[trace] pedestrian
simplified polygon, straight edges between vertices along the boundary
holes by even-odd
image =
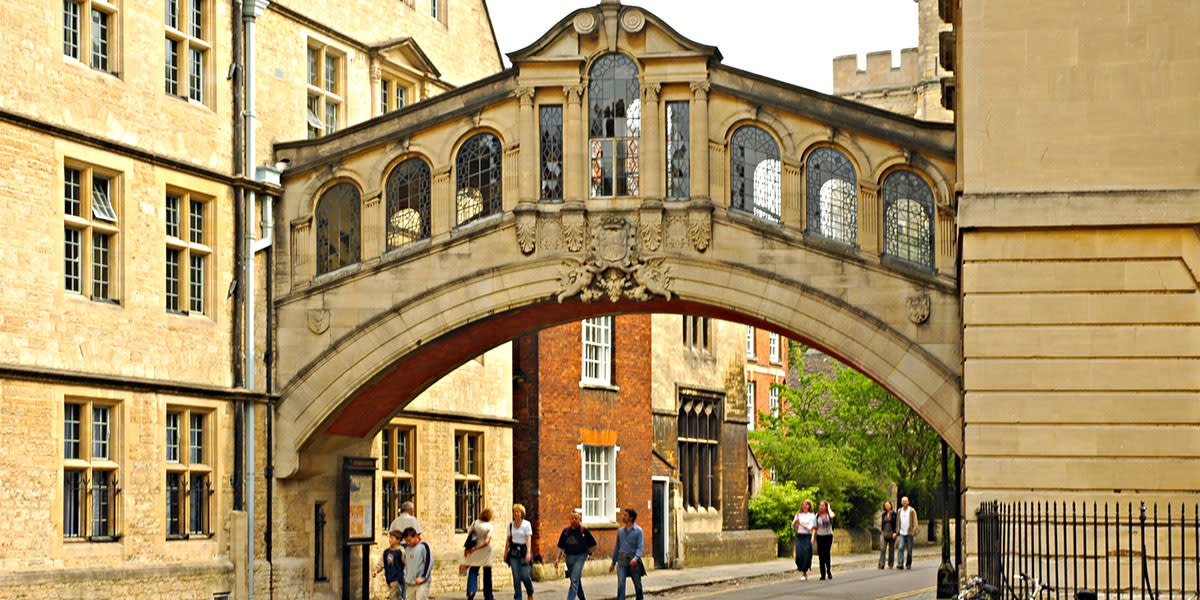
[[[879,569],[889,568],[893,568],[895,548],[897,533],[897,514],[891,501],[885,501],[880,519],[880,555],[878,565]]]
[[[900,499],[901,507],[898,512],[897,520],[898,524],[898,541],[896,569],[911,569],[912,561],[913,543],[919,528],[917,511],[910,504],[909,498],[905,496]]]
[[[613,552],[609,572],[612,573],[615,567],[618,578],[616,600],[625,600],[625,581],[628,576],[633,579],[636,596],[636,600],[643,600],[643,591],[641,579],[645,572],[642,556],[644,548],[644,532],[636,523],[637,514],[634,508],[625,508],[620,515],[622,526],[618,528],[617,539]]]
[[[795,546],[795,561],[797,568],[801,573],[801,580],[807,580],[807,574],[811,567],[816,519],[816,515],[812,510],[812,501],[806,498],[802,503],[801,508],[794,517],[792,527],[796,533]]]
[[[388,600],[403,600],[403,581],[404,553],[402,536],[401,532],[389,532],[389,547],[384,550],[378,562],[371,573],[371,577],[375,577],[382,571],[389,589]]]
[[[566,576],[571,581],[566,600],[586,600],[581,583],[581,577],[585,563],[597,543],[591,532],[582,525],[582,510],[577,508],[571,512],[569,526],[562,530],[558,543],[559,553],[554,564],[556,570],[561,559],[565,559],[566,567]]]
[[[518,503],[513,505],[512,514],[512,521],[509,525],[505,551],[506,561],[512,571],[512,579],[514,587],[514,600],[522,600],[521,588],[523,584],[530,600],[535,596],[532,581],[532,548],[533,534],[531,524],[525,519],[526,511],[524,506]]]
[[[833,540],[833,521],[835,516],[827,501],[821,500],[816,518],[816,525],[815,534],[819,564],[822,580],[833,578],[831,563],[831,551]]]
[[[416,532],[418,540],[420,539],[422,530],[418,521],[414,514],[415,505],[410,501],[404,501],[401,506],[401,513],[389,524],[389,535],[395,532],[402,541],[401,548],[406,551],[408,546],[403,532],[410,528]],[[406,582],[405,578],[400,578],[400,598],[406,598]]]
[[[433,565],[433,554],[428,544],[420,539],[419,535],[414,528],[410,527],[404,530],[403,537],[408,548],[405,551],[404,579],[407,587],[412,592],[412,596],[402,596],[411,600],[429,600],[430,588],[430,576]]]
[[[468,570],[467,587],[466,594],[467,600],[473,600],[478,590],[478,580],[481,570],[483,581],[483,600],[494,600],[493,591],[492,567],[493,553],[492,544],[493,526],[490,522],[492,515],[491,508],[483,508],[469,530],[468,536],[474,533],[476,543],[473,547],[464,549],[464,564]]]

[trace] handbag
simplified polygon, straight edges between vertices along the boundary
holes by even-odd
[[[474,548],[478,545],[478,539],[475,526],[477,523],[473,522],[469,530],[469,532],[464,543],[464,549],[467,550]]]

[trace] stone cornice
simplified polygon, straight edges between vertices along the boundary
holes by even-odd
[[[983,228],[1075,227],[1128,226],[1195,225],[1200,223],[1200,189],[1177,189],[1173,190],[1129,190],[963,194],[959,200],[957,220],[960,229]]]

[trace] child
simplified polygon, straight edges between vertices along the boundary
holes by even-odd
[[[433,564],[433,558],[431,550],[428,544],[420,539],[414,528],[408,527],[403,533],[407,548],[405,555],[405,563],[404,576],[407,588],[413,592],[412,599],[417,600],[429,600],[430,587],[429,580]]]
[[[389,548],[384,550],[370,576],[375,577],[382,570],[385,574],[385,578],[389,588],[389,600],[404,600],[404,591],[402,583],[404,575],[404,556],[402,546],[401,533],[393,531],[389,533]]]

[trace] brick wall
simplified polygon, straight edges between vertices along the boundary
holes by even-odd
[[[616,460],[616,507],[632,507],[639,512],[639,521],[647,533],[646,555],[653,554],[649,534],[652,462],[652,424],[650,402],[650,317],[646,315],[622,315],[614,318],[613,389],[580,387],[582,325],[577,322],[547,329],[517,341],[514,353],[525,379],[514,394],[514,417],[521,421],[514,435],[514,488],[517,502],[526,503],[535,532],[534,554],[547,562],[554,559],[558,534],[567,524],[570,511],[582,505],[581,443],[588,441],[613,441],[620,448]],[[600,557],[612,552],[616,531],[614,525],[589,524],[599,543],[596,553]]]

